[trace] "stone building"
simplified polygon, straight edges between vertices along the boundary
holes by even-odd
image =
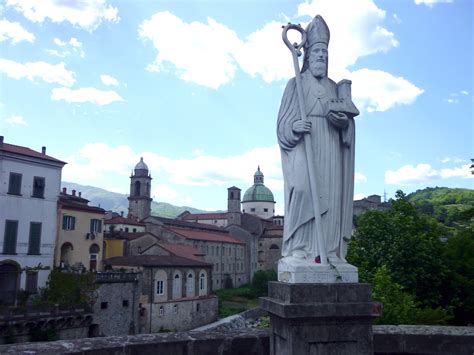
[[[192,329],[201,325],[215,321],[217,317],[218,302],[216,297],[211,294],[211,285],[212,265],[205,262],[171,255],[147,255],[116,257],[103,261],[108,267],[132,270],[141,272],[143,276],[143,284],[139,302],[140,314],[138,329],[139,333],[152,333],[170,330],[176,331]]]
[[[171,244],[175,244],[191,246],[199,250],[204,260],[213,266],[213,275],[210,283],[213,289],[233,287],[237,287],[249,282],[248,262],[245,242],[233,236],[225,229],[211,225],[188,222],[181,220],[150,216],[143,221],[147,224],[147,230],[157,236],[162,241],[166,241]]]
[[[62,168],[66,163],[46,154],[46,147],[42,147],[41,152],[35,151],[26,147],[4,143],[4,137],[0,135],[0,276],[0,304],[15,304],[18,290],[23,289],[32,293],[36,292],[37,287],[43,287],[54,264],[54,251],[57,232],[57,203],[60,186]]]
[[[90,327],[90,336],[107,336],[137,334],[139,331],[139,304],[142,287],[142,279],[140,273],[119,272],[100,272],[96,274],[96,284],[98,287],[95,293],[96,297],[93,307],[93,322]]]
[[[141,158],[139,163],[135,166],[134,171],[130,177],[130,194],[128,198],[129,202],[129,215],[133,216],[141,220],[151,215],[151,182],[152,178],[149,172],[148,167]]]
[[[55,254],[55,266],[65,268],[73,266],[78,266],[87,270],[98,271],[102,270],[103,227],[105,210],[99,207],[91,206],[88,205],[89,201],[81,196],[81,193],[76,194],[74,189],[71,194],[67,194],[67,189],[65,187],[59,195],[58,206],[58,233]]]

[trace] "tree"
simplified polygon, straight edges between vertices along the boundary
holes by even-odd
[[[348,261],[359,267],[361,281],[372,282],[378,269],[385,265],[390,276],[395,283],[400,285],[403,291],[414,295],[417,302],[424,307],[437,307],[442,301],[442,291],[447,278],[447,269],[443,262],[443,246],[439,239],[443,234],[443,227],[432,218],[420,214],[408,200],[402,191],[397,191],[396,200],[392,202],[392,207],[389,211],[371,210],[360,216],[356,233],[349,246]]]

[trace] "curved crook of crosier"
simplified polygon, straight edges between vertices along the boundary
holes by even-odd
[[[302,55],[302,51],[301,50],[304,46],[306,42],[307,38],[307,35],[305,31],[301,26],[300,24],[295,24],[289,23],[285,26],[281,26],[283,27],[282,38],[284,42],[289,49],[293,53],[298,57]],[[292,44],[288,38],[287,33],[290,30],[295,30],[299,32],[300,32],[302,38],[300,43],[299,44],[295,42],[293,43]]]

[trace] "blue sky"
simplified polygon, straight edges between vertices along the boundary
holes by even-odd
[[[469,158],[474,157],[473,130],[473,3],[469,0],[438,1],[426,0],[374,1],[370,0],[258,1],[219,1],[1,0],[0,7],[0,132],[7,142],[40,150],[44,144],[49,154],[68,162],[63,171],[63,180],[129,193],[129,173],[142,155],[150,168],[153,178],[152,194],[155,200],[212,210],[226,208],[226,188],[235,185],[245,190],[252,184],[254,171],[260,164],[267,185],[274,192],[278,212],[283,212],[283,186],[279,151],[275,133],[276,117],[284,86],[293,73],[290,53],[281,40],[281,25],[290,22],[306,24],[315,14],[322,14],[330,28],[329,76],[336,81],[346,78],[353,80],[353,97],[361,112],[356,121],[356,198],[378,193],[391,198],[398,188],[408,192],[429,186],[474,187],[469,170]]]

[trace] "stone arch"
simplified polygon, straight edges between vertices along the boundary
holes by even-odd
[[[195,295],[195,274],[193,270],[188,270],[186,273],[186,297],[194,297]]]
[[[13,305],[15,304],[20,282],[21,269],[20,265],[16,262],[12,260],[5,260],[0,262],[0,305]]]
[[[203,296],[207,295],[207,289],[208,277],[207,273],[203,268],[199,273],[199,296]]]
[[[68,242],[66,242],[62,244],[60,251],[60,262],[64,263],[64,265],[71,265],[73,262],[73,255],[72,251],[74,250],[72,243]]]
[[[172,282],[173,287],[172,288],[172,299],[177,299],[182,298],[182,274],[179,270],[175,270],[173,273]]]

